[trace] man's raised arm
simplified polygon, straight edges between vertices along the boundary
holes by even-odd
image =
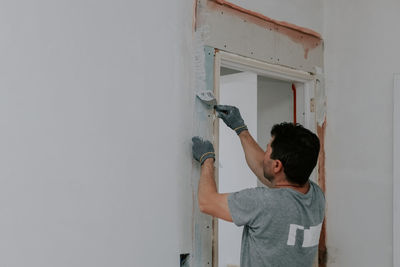
[[[244,122],[237,107],[224,105],[216,105],[215,110],[217,111],[218,117],[224,121],[226,125],[235,131],[238,135],[240,139],[245,155],[246,161],[249,167],[261,182],[269,187],[271,185],[269,181],[264,177],[263,165],[263,161],[265,153],[261,147],[257,143],[250,134],[247,127]]]

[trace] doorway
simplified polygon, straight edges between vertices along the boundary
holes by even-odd
[[[215,94],[220,104],[237,106],[252,136],[264,151],[270,138],[270,130],[273,125],[284,121],[291,122],[295,121],[314,131],[315,118],[313,113],[307,107],[311,106],[313,93],[313,75],[281,67],[276,68],[263,65],[264,63],[223,52],[217,52],[215,59]],[[217,150],[217,182],[220,193],[228,193],[259,186],[264,186],[251,171],[246,163],[240,141],[235,132],[230,129],[222,122],[214,124],[214,139]],[[213,266],[226,267],[235,267],[240,265],[240,249],[242,233],[242,227],[238,227],[232,223],[221,220],[215,219],[214,226],[214,261]],[[315,180],[315,172],[310,179]]]

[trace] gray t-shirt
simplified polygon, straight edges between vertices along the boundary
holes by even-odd
[[[260,187],[248,189],[233,193],[228,196],[228,203],[230,212],[234,223],[238,226],[244,226],[241,247],[240,267],[274,267],[278,266],[287,267],[303,267],[312,266],[314,260],[316,255],[322,224],[324,218],[325,202],[324,194],[316,184],[310,181],[310,188],[308,192],[304,194],[289,188],[274,188]]]

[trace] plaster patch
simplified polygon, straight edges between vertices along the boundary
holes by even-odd
[[[194,33],[196,30],[197,26],[196,22],[197,23],[196,21],[197,15],[197,2],[198,4],[197,0],[193,0],[193,11],[192,26],[192,32]]]
[[[208,37],[209,27],[205,25],[198,28],[197,29],[194,36],[194,44],[193,65],[193,69],[195,76],[195,89],[196,87],[195,93],[200,92],[206,90],[206,80],[205,57],[205,53],[204,48],[205,46],[204,42]]]
[[[317,74],[316,81],[315,100],[316,98],[316,119],[319,126],[322,126],[325,121],[326,117],[326,96],[325,89],[324,80],[321,74]]]
[[[213,0],[216,2],[221,5],[229,6],[230,7],[239,11],[259,18],[266,21],[271,22],[277,25],[286,27],[306,34],[311,35],[318,38],[318,39],[322,39],[320,34],[308,28],[303,27],[290,23],[284,21],[280,21],[272,19],[260,13],[246,9],[227,1],[223,0]]]
[[[218,9],[222,12],[229,12],[233,15],[242,17],[246,21],[250,22],[266,29],[280,33],[286,36],[294,42],[302,45],[304,50],[304,58],[307,59],[308,57],[309,51],[321,45],[322,41],[321,35],[314,31],[306,28],[302,27],[286,22],[274,20],[268,17],[256,12],[242,8],[231,3],[226,1],[220,0],[208,0],[207,3],[208,8],[213,9]]]
[[[206,18],[208,14],[196,11],[196,29],[193,35],[193,53],[192,68],[194,76],[194,87],[192,90],[194,103],[193,124],[193,135],[197,135],[212,141],[212,118],[210,115],[211,111],[204,108],[204,106],[195,94],[210,88],[209,84],[213,82],[214,77],[210,73],[210,66],[213,67],[213,59],[214,55],[209,47],[205,46],[204,42],[209,38],[209,26],[202,23]],[[212,218],[205,214],[201,213],[198,207],[198,198],[197,196],[200,173],[199,163],[193,161],[192,170],[192,190],[193,200],[192,233],[192,251],[190,259],[190,266],[203,266],[205,262],[212,262],[212,235],[210,234],[212,222]]]

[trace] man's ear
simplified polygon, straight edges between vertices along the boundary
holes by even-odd
[[[281,161],[279,160],[274,160],[274,164],[273,169],[274,173],[278,173],[283,170],[283,165]]]

